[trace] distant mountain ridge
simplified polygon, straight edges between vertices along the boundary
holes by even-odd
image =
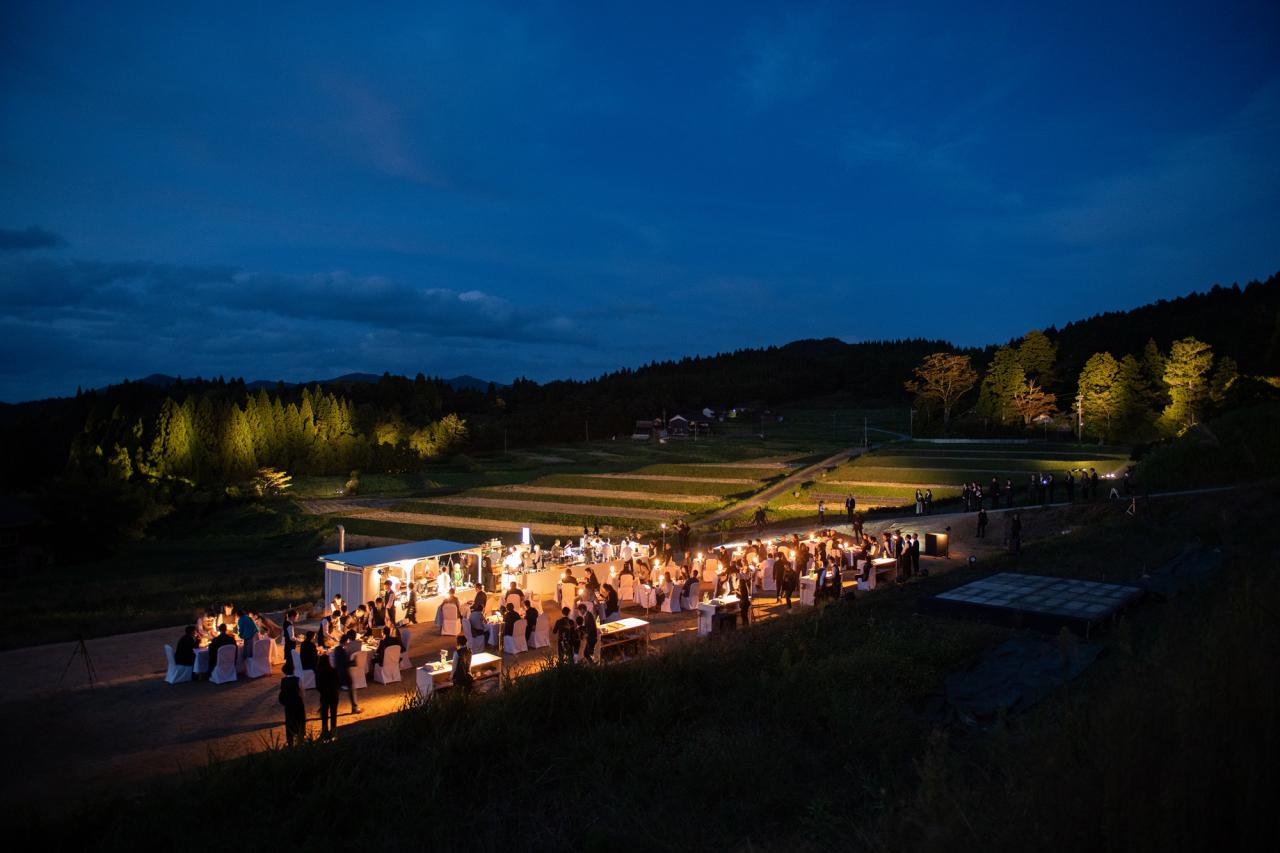
[[[297,387],[301,386],[363,383],[372,384],[382,379],[382,374],[355,372],[328,379],[299,382],[287,382],[280,380],[255,380],[246,382],[245,387],[250,390],[265,388],[269,389],[282,385],[286,387]],[[467,374],[463,374],[455,377],[442,380],[448,385],[456,390],[486,391],[491,383],[498,388],[510,387],[503,383],[492,382]],[[164,388],[181,381],[200,381],[203,377],[180,377],[157,373],[153,373],[133,382]]]

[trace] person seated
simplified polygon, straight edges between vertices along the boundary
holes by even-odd
[[[603,606],[606,619],[611,619],[616,617],[620,611],[620,605],[618,593],[610,583],[603,584],[604,602]]]
[[[487,637],[487,626],[486,617],[483,611],[472,609],[467,618],[471,626],[472,636]]]
[[[187,625],[183,634],[176,643],[173,655],[175,665],[186,666],[194,668],[196,659],[196,650],[198,643],[195,625]],[[192,680],[198,680],[200,676],[193,673]]]
[[[531,643],[540,614],[537,608],[534,604],[530,603],[526,609],[524,615],[526,622],[525,634],[527,643]]]
[[[374,662],[381,667],[384,663],[386,650],[391,647],[401,648],[401,642],[399,634],[394,626],[388,626],[376,649],[374,656]]]
[[[316,631],[310,630],[306,632],[303,642],[298,647],[300,663],[303,670],[315,670],[319,652],[316,643]]]
[[[369,604],[370,620],[371,633],[381,636],[383,631],[386,627],[387,621],[386,619],[387,615],[385,604],[380,595],[377,599]]]
[[[588,567],[585,582],[585,588],[594,593],[600,589],[601,584],[592,568]]]
[[[248,613],[258,627],[258,634],[268,637],[273,640],[282,636],[282,627],[277,623],[267,617],[263,616],[260,611],[252,610]]]
[[[478,610],[483,613],[487,605],[487,594],[480,583],[476,582],[473,586],[475,592],[472,604],[472,609]]]
[[[208,643],[215,637],[217,632],[216,623],[216,614],[211,610],[207,610],[200,619],[197,626],[197,638],[202,645]]]
[[[221,648],[228,645],[235,646],[236,642],[235,638],[229,633],[227,624],[223,623],[218,626],[218,635],[209,643],[209,660],[210,674],[217,665],[218,659],[218,654]]]
[[[502,632],[504,637],[510,637],[514,636],[514,628],[520,617],[513,603],[506,603],[502,616],[503,622],[503,627]]]
[[[698,580],[697,572],[691,572],[685,580],[683,584],[681,593],[682,601],[686,607],[692,607],[696,602],[691,601],[692,587]]]
[[[228,602],[223,605],[221,613],[218,614],[215,621],[215,628],[220,625],[226,625],[230,631],[234,631],[236,624],[236,614],[233,604]]]
[[[507,592],[503,599],[509,601],[511,596],[514,595],[518,597],[519,601],[518,603],[522,606],[525,598],[524,593],[518,586],[516,582],[512,581]]]

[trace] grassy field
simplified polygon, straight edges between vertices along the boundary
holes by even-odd
[[[1017,571],[1117,581],[1130,580],[1189,545],[1231,543],[1222,574],[1209,591],[1170,603],[1144,605],[1098,636],[1106,649],[1098,665],[1024,716],[1003,719],[990,731],[928,722],[917,711],[946,678],[1013,633],[1011,629],[918,614],[917,599],[1015,565],[1007,556],[845,604],[807,612],[621,666],[554,669],[486,697],[447,696],[355,738],[227,762],[181,784],[85,806],[57,820],[57,835],[113,846],[132,842],[141,823],[156,846],[178,846],[190,839],[190,805],[236,812],[238,829],[248,837],[285,837],[295,842],[404,846],[430,828],[432,846],[506,851],[516,838],[531,849],[620,850],[1026,849],[1028,838],[1047,850],[1264,849],[1278,827],[1265,793],[1277,782],[1275,721],[1280,705],[1273,660],[1280,651],[1280,575],[1265,539],[1280,498],[1274,489],[1208,503],[1169,501],[1135,519],[1101,505],[1060,510],[1049,528],[1074,531],[1027,545]],[[511,768],[500,784],[470,784],[464,808],[454,798],[461,768]],[[356,791],[379,789],[379,809],[350,809],[335,823],[332,804]],[[18,836],[47,837],[56,829],[25,814],[9,818]],[[307,796],[280,798],[305,779]],[[385,819],[410,812],[415,821]]]
[[[93,563],[62,566],[49,573],[6,580],[6,594],[21,605],[11,608],[0,629],[0,649],[74,639],[81,633],[87,638],[178,624],[223,601],[269,611],[319,599],[323,580],[314,558],[321,552],[321,534],[328,524],[322,519],[304,514],[288,500],[263,504],[240,505],[205,516],[169,520],[152,540],[123,544]]]

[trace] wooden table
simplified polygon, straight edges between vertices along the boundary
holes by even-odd
[[[650,638],[650,623],[644,620],[632,617],[600,624],[599,628],[600,634],[599,646],[602,656],[604,649],[632,642],[642,643],[644,651],[648,650]]]
[[[434,661],[416,668],[416,685],[419,696],[424,699],[437,689],[451,687],[452,662]],[[487,652],[480,652],[472,656],[470,671],[475,679],[499,674],[501,669],[501,657]]]
[[[712,634],[714,618],[716,614],[731,610],[736,613],[739,609],[739,598],[736,593],[716,599],[712,599],[698,604],[697,608],[699,612],[698,627],[697,633],[701,636]]]

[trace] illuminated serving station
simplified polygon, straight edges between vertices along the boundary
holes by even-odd
[[[425,540],[421,541],[323,555],[317,559],[325,565],[325,601],[332,601],[337,594],[353,606],[372,600],[383,594],[385,581],[390,581],[399,612],[406,613],[412,596],[418,621],[433,620],[440,604],[453,588],[462,603],[469,602],[474,594],[473,584],[480,581],[482,567],[486,559],[492,559],[491,546],[460,543],[446,540]]]

